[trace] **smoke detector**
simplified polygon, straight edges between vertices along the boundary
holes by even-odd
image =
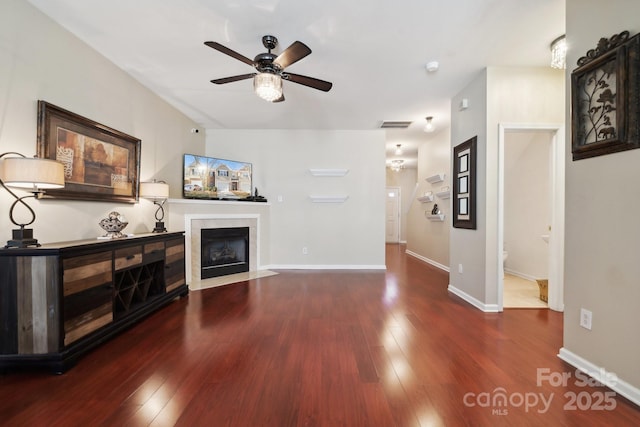
[[[431,73],[437,71],[439,68],[439,62],[437,61],[431,61],[426,64],[426,70]]]

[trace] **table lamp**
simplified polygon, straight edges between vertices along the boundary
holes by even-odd
[[[12,223],[20,228],[12,230],[12,237],[4,248],[25,248],[31,246],[40,246],[37,239],[33,238],[33,229],[24,228],[33,223],[36,218],[35,211],[23,200],[31,197],[40,198],[44,193],[46,189],[64,188],[64,168],[63,164],[54,160],[34,157],[30,158],[16,152],[7,152],[0,155],[0,185],[16,199],[10,207],[9,216]],[[19,204],[23,205],[31,213],[31,220],[21,224],[15,220],[13,210]],[[18,197],[9,187],[18,188],[33,194],[25,196]]]
[[[163,181],[157,181],[155,180],[151,182],[142,182],[140,185],[140,193],[141,197],[152,200],[154,204],[158,206],[158,207],[155,213],[156,223],[153,233],[166,232],[167,230],[164,225],[163,219],[164,217],[164,211],[163,206],[169,195],[169,185]]]

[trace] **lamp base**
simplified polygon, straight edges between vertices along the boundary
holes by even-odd
[[[167,232],[167,230],[164,226],[164,222],[156,222],[155,228],[153,230],[154,233]]]
[[[36,239],[33,238],[33,229],[19,228],[21,229],[12,229],[12,239],[8,241],[4,248],[25,248],[30,246],[34,246],[38,247],[41,246]]]

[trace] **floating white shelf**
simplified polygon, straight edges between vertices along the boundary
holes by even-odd
[[[350,196],[344,195],[310,195],[309,197],[313,203],[341,203],[345,202],[348,198]]]
[[[432,202],[434,199],[433,194],[429,194],[417,198],[417,200],[423,203]]]
[[[446,199],[450,198],[450,190],[445,190],[447,191],[439,191],[435,193],[435,195],[442,199]]]
[[[312,176],[329,177],[338,177],[345,176],[349,171],[349,169],[319,169],[315,168],[317,169],[308,169]]]
[[[432,221],[436,221],[440,222],[444,221],[445,215],[446,214],[435,214],[437,215],[430,214],[426,214],[427,218]]]
[[[434,183],[440,182],[444,181],[445,177],[445,173],[440,173],[433,175],[426,178],[426,181],[433,184]]]

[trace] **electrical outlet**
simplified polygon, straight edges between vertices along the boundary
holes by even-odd
[[[582,308],[581,307],[580,314],[580,326],[586,329],[591,330],[592,328],[592,312],[586,309]]]
[[[307,247],[303,247],[302,250],[302,254],[307,255],[308,253],[308,249]]]
[[[462,274],[464,270],[463,271],[463,266],[464,265],[460,264],[458,266],[458,271],[461,275]]]

